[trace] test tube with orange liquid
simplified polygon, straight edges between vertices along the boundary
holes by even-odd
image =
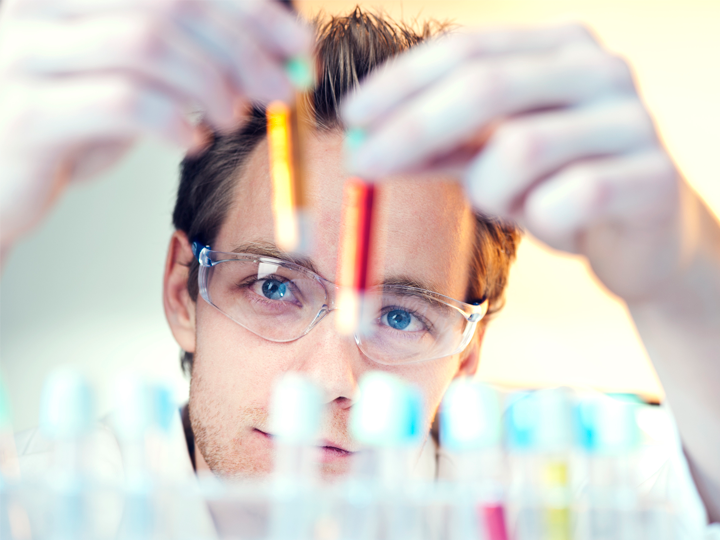
[[[286,62],[286,73],[296,89],[294,100],[290,104],[279,101],[272,102],[266,107],[268,140],[270,159],[270,171],[273,189],[273,209],[276,244],[281,250],[298,254],[308,255],[312,249],[313,239],[313,223],[306,192],[305,150],[304,145],[312,131],[314,124],[314,116],[312,104],[315,81],[315,71],[310,60],[298,57]],[[293,2],[289,0],[281,0],[289,9],[293,9]]]

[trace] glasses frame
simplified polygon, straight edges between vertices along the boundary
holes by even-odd
[[[286,260],[249,253],[224,252],[212,250],[210,246],[192,241],[192,251],[199,264],[198,281],[200,295],[210,305],[241,327],[270,342],[283,343],[293,342],[305,336],[328,314],[337,309],[336,300],[338,291],[343,288],[303,266]],[[285,340],[274,340],[261,335],[236,320],[213,303],[208,292],[208,268],[233,260],[243,260],[280,266],[296,271],[318,282],[325,291],[325,301],[303,333],[296,337]],[[459,345],[454,351],[440,356],[405,362],[390,363],[379,361],[365,353],[361,344],[361,336],[355,331],[354,336],[356,344],[363,354],[375,362],[384,365],[403,365],[430,361],[460,353],[467,347],[479,323],[487,313],[489,305],[488,299],[484,298],[474,303],[468,303],[425,289],[402,285],[382,285],[370,289],[370,291],[391,290],[400,290],[416,293],[452,308],[463,316],[467,322]]]

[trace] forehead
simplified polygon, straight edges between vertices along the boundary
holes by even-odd
[[[387,279],[402,277],[424,284],[428,289],[462,300],[469,279],[468,272],[474,234],[474,218],[458,183],[442,177],[436,179],[401,177],[380,183],[379,198],[379,235],[383,243],[382,278]],[[340,241],[345,181],[348,177],[344,167],[342,136],[337,132],[316,135],[307,141],[307,190],[316,225],[315,249],[311,257],[318,272],[327,279],[335,281],[338,247]],[[228,251],[248,242],[272,242],[274,238],[272,207],[272,193],[267,144],[263,140],[252,153],[239,175],[232,205],[213,248],[217,250]]]

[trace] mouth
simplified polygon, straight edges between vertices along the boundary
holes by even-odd
[[[318,453],[318,461],[322,463],[330,463],[348,459],[356,453],[346,449],[329,440],[324,439],[321,440],[319,445],[315,446]],[[274,439],[274,436],[257,428],[253,428],[253,431],[271,443]]]

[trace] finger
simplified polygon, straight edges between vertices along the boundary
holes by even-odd
[[[652,229],[656,227],[672,213],[677,204],[678,185],[679,175],[667,154],[658,148],[646,151],[624,156],[594,159],[578,163],[561,171],[538,186],[527,195],[523,211],[523,221],[528,230],[540,239],[555,248],[574,252],[580,252],[579,234],[600,222],[613,222],[622,227]]]
[[[177,22],[184,32],[200,47],[215,59],[227,72],[230,80],[241,93],[252,100],[264,102],[275,100],[289,101],[293,95],[293,88],[290,80],[284,69],[285,62],[266,51],[243,26],[230,26],[227,20],[220,20],[216,14],[206,12],[193,17],[179,17]]]
[[[129,144],[139,136],[149,134],[185,148],[194,144],[195,130],[185,119],[182,109],[172,97],[157,91],[154,87],[140,87],[122,78],[106,76],[81,79],[77,78],[58,81],[51,89],[44,85],[25,85],[7,86],[0,90],[0,120],[3,124],[5,137],[0,140],[0,160],[3,164],[3,180],[0,184],[0,212],[3,235],[7,237],[30,226],[44,210],[56,189],[59,175],[68,178],[74,174],[76,165],[81,173],[97,165],[84,160],[83,151],[115,147]]]
[[[241,2],[220,2],[219,6],[242,20],[243,27],[249,31],[258,43],[262,45],[264,50],[278,58],[285,59],[299,56],[310,58],[314,41],[312,29],[296,15],[275,0],[245,0]]]
[[[597,42],[586,27],[575,24],[529,29],[501,29],[476,33],[468,33],[444,36],[414,48],[397,59],[390,62],[368,78],[357,92],[348,97],[342,108],[343,118],[348,126],[359,127],[369,127],[380,120],[410,97],[444,77],[473,58],[524,53],[541,53],[570,45],[597,46]]]
[[[285,58],[301,54],[309,55],[312,47],[312,34],[307,26],[301,23],[298,18],[273,0],[83,0],[21,0],[16,11],[19,15],[37,18],[72,18],[122,12],[129,10],[141,10],[146,13],[152,12],[169,19],[183,15],[196,17],[215,12],[217,20],[225,21],[228,26],[237,30],[239,25],[251,33],[272,51]]]
[[[61,155],[67,146],[99,139],[128,139],[143,134],[152,134],[172,144],[187,148],[195,142],[195,127],[186,119],[184,107],[172,96],[151,85],[146,85],[115,75],[95,75],[55,80],[52,86],[39,82],[4,88],[0,94],[0,118],[6,128],[3,132],[6,136],[2,142],[2,156],[17,156],[36,164],[39,156]]]
[[[476,208],[489,214],[510,215],[530,188],[552,173],[574,162],[595,157],[632,152],[658,144],[652,121],[639,100],[635,98],[626,98],[591,106],[522,116],[508,120],[495,130],[488,143],[467,169],[464,177],[467,196]]]
[[[559,54],[472,61],[414,98],[371,131],[367,139],[351,154],[349,165],[354,173],[369,178],[376,178],[404,171],[425,160],[450,151],[476,135],[492,122],[504,117],[547,108],[576,105],[615,94],[634,93],[631,74],[624,62],[603,52],[585,47],[563,49]]]
[[[154,84],[166,92],[176,95],[178,100],[188,104],[200,105],[218,127],[230,127],[233,122],[233,106],[236,94],[221,73],[203,52],[189,43],[186,37],[171,26],[138,13],[124,13],[118,15],[83,18],[60,25],[54,24],[38,25],[33,32],[26,31],[15,42],[17,48],[24,51],[15,54],[17,61],[9,68],[23,76],[39,77],[83,75],[92,72],[111,72],[124,73],[131,79],[140,79],[146,84]],[[51,48],[46,47],[47,39],[58,45]]]

